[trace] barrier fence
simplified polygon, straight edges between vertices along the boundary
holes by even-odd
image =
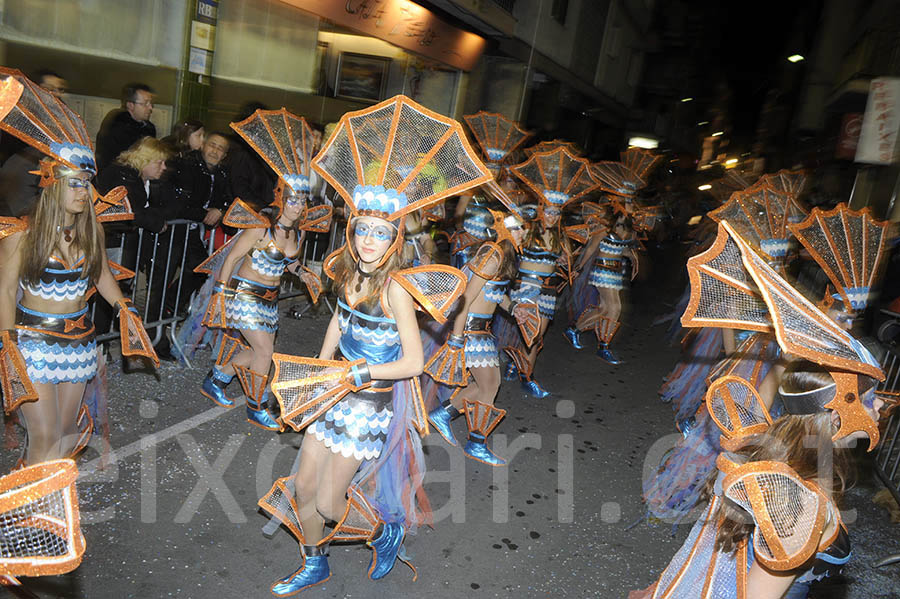
[[[164,231],[156,233],[143,229],[129,229],[107,225],[107,237],[113,244],[107,243],[108,258],[135,272],[135,278],[119,282],[123,293],[131,299],[141,314],[152,343],[157,344],[168,329],[172,342],[177,324],[190,316],[191,296],[206,281],[206,275],[195,274],[192,269],[232,238],[224,227],[210,229],[199,223],[183,219],[168,220]],[[307,233],[302,249],[301,264],[320,274],[324,257],[342,243],[344,226],[334,217],[328,233]],[[113,309],[104,302],[91,297],[91,312],[97,333],[97,342],[107,342],[118,339],[117,320],[113,318]],[[287,276],[282,278],[279,300],[295,298],[307,293],[305,286],[297,277]],[[331,303],[324,294],[319,298],[333,311]],[[296,311],[299,316],[310,307],[311,303]]]
[[[900,390],[900,355],[894,349],[888,349],[882,361],[882,368],[886,376],[885,380],[878,385],[876,391],[880,394],[889,402],[887,423],[881,437],[881,441],[874,455],[876,473],[900,504],[900,409],[898,405]]]

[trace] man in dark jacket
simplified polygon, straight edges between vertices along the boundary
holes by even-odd
[[[126,86],[123,92],[123,109],[111,111],[104,119],[97,137],[96,150],[97,167],[100,171],[118,157],[121,152],[131,147],[138,140],[145,136],[156,137],[156,126],[149,120],[153,110],[153,90],[145,84],[136,83]]]
[[[258,210],[270,205],[274,198],[274,190],[277,180],[275,173],[255,151],[239,135],[232,136],[228,159],[228,166],[230,171],[234,195]],[[237,123],[249,117],[258,109],[267,109],[263,104],[256,102],[251,102],[244,105],[236,118]]]
[[[192,151],[174,164],[171,180],[176,199],[176,217],[193,221],[188,235],[187,254],[185,259],[178,304],[179,313],[184,307],[191,294],[202,285],[205,275],[194,273],[193,269],[208,257],[205,241],[201,238],[199,223],[203,223],[210,232],[219,225],[234,196],[229,174],[222,163],[229,149],[229,139],[221,132],[213,132],[208,134],[200,150]],[[173,298],[170,307],[174,306],[174,299],[177,290],[171,290],[167,297]],[[183,224],[175,227],[182,230]],[[182,239],[181,235],[176,235],[176,239]]]

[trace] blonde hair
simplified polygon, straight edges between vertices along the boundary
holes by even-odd
[[[21,279],[28,284],[36,286],[54,251],[59,251],[58,242],[61,228],[65,225],[65,195],[68,178],[77,174],[70,169],[56,167],[57,181],[42,190],[29,221],[29,226],[23,237],[23,259]],[[83,275],[94,283],[99,279],[103,262],[106,258],[103,229],[96,221],[92,204],[89,198],[83,211],[75,216],[73,247],[77,247],[84,255]],[[90,187],[87,194],[91,194]]]
[[[115,161],[118,164],[124,165],[135,169],[140,173],[145,166],[157,160],[168,160],[171,156],[171,149],[163,142],[152,137],[147,136],[140,139],[134,143],[131,147],[119,154]]]

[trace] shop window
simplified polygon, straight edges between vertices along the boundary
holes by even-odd
[[[568,0],[553,0],[551,10],[551,16],[559,23],[565,25],[568,7]]]

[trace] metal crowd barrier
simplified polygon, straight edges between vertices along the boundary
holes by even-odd
[[[107,233],[108,237],[119,235],[120,239],[117,247],[106,248],[109,258],[136,273],[133,279],[119,282],[124,294],[131,299],[140,312],[151,340],[156,345],[169,328],[170,341],[173,341],[175,326],[190,315],[191,301],[182,285],[188,257],[192,232],[196,232],[207,256],[231,239],[222,229],[207,229],[204,225],[183,219],[167,220],[165,232],[157,233],[138,228],[119,232],[112,226]],[[308,233],[302,251],[301,264],[320,274],[324,258],[343,241],[343,226],[334,218],[329,233]],[[108,342],[119,337],[112,309],[101,302],[92,301],[92,318],[97,328],[97,342]],[[282,279],[279,300],[295,298],[307,293],[305,285],[295,277],[286,276]],[[334,308],[324,294],[320,298],[332,312]],[[311,307],[310,303],[297,311],[300,315]]]
[[[895,349],[888,349],[882,361],[882,368],[886,376],[885,380],[877,385],[876,391],[892,403],[888,408],[888,420],[881,437],[881,441],[874,455],[876,473],[900,504],[900,408],[898,403],[900,391],[900,356]]]

